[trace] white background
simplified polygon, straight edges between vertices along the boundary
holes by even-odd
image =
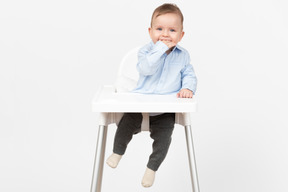
[[[124,0],[120,1],[66,0],[35,1],[5,0],[0,2],[0,174],[0,191],[7,192],[25,191],[34,192],[88,192],[90,188],[97,130],[97,118],[90,108],[90,102],[99,85],[114,83],[118,64],[125,53],[135,47],[149,42],[148,28],[153,10],[164,2],[151,0],[141,1]],[[201,192],[287,192],[288,164],[287,113],[288,81],[287,72],[288,56],[288,9],[286,0],[241,0],[237,1],[221,0],[206,0],[204,1],[174,1],[181,9],[185,18],[184,25],[185,35],[180,44],[189,51],[199,82],[196,96],[199,103],[199,112],[193,115],[193,131]],[[172,145],[165,161],[159,169],[154,186],[145,190],[140,184],[151,149],[151,140],[147,132],[136,135],[117,169],[113,170],[105,165],[103,184],[103,191],[146,191],[191,192],[183,127],[177,126],[174,132]],[[115,126],[111,126],[108,138],[107,155],[111,154]]]

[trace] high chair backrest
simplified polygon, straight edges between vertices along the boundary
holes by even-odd
[[[121,62],[119,67],[117,76],[115,84],[116,92],[129,92],[133,90],[136,86],[139,76],[138,72],[136,68],[137,63],[138,59],[138,52],[140,48],[141,47],[136,47],[127,53],[123,58]]]

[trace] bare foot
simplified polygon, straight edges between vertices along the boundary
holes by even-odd
[[[155,177],[155,174],[156,172],[148,168],[147,168],[143,177],[142,182],[143,187],[151,187],[153,185]]]
[[[122,157],[122,155],[119,155],[114,153],[111,155],[110,156],[106,161],[107,164],[112,168],[116,168],[118,164]]]

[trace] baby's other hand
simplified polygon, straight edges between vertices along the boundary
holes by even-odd
[[[177,97],[180,98],[192,98],[193,96],[193,92],[191,90],[187,89],[182,89],[178,92],[180,93],[177,93]]]

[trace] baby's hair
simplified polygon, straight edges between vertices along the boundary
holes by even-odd
[[[184,19],[183,15],[181,11],[176,4],[168,3],[166,3],[160,6],[155,9],[152,15],[151,22],[151,28],[152,26],[153,19],[161,15],[163,15],[169,13],[174,13],[180,16],[181,20],[181,24],[183,27],[183,23]]]

